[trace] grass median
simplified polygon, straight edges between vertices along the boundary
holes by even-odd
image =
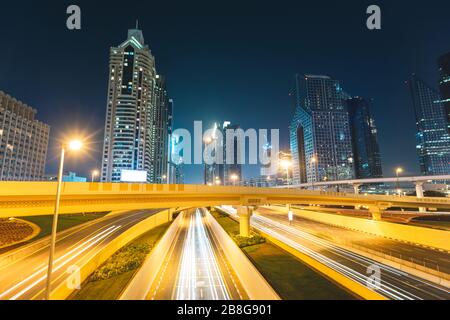
[[[73,293],[69,298],[71,300],[117,300],[142,264],[147,256],[155,246],[159,240],[164,234],[169,227],[171,223],[168,223],[154,228],[128,244],[113,255],[101,266],[95,270],[93,274],[82,284],[81,289]]]
[[[58,215],[58,232],[65,230],[84,223],[103,217],[110,212],[101,212],[97,213],[74,214],[64,215]],[[47,215],[43,216],[35,216],[20,218],[33,223],[40,227],[41,231],[36,237],[32,239],[33,241],[42,238],[51,234],[52,225],[53,221],[53,215]]]
[[[287,300],[349,300],[354,298],[351,294],[318,273],[289,253],[268,241],[265,242],[241,247],[243,251],[282,299]],[[236,241],[236,235],[239,234],[239,224],[227,215],[214,209],[210,212],[229,235]]]

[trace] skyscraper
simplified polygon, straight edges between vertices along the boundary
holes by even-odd
[[[409,88],[411,92],[413,106],[416,119],[417,129],[416,140],[417,138],[417,148],[422,175],[429,175],[450,174],[450,136],[447,130],[447,121],[444,107],[440,100],[439,93],[434,89],[421,80],[414,74],[413,74],[408,82]]]
[[[164,79],[156,73],[155,60],[149,48],[145,43],[142,31],[136,28],[128,31],[127,40],[118,46],[110,48],[109,78],[108,95],[102,166],[102,182],[119,182],[124,171],[137,171],[144,172],[146,176],[145,180],[150,183],[161,183],[167,175],[168,159],[168,145],[171,117],[171,103],[168,99]]]
[[[45,167],[49,138],[50,126],[35,119],[37,111],[22,102],[15,99],[0,90],[0,181],[36,181],[44,178]]]
[[[232,163],[227,163],[227,151],[226,134],[226,130],[236,130],[240,129],[240,125],[234,125],[227,121],[223,123],[222,129],[224,140],[224,164],[219,167],[219,173],[223,175],[221,178],[223,179],[224,185],[231,185],[238,184],[242,179],[242,165],[238,163],[238,147],[237,138],[235,138],[234,143],[234,148],[233,153],[234,157]]]
[[[342,89],[339,82],[327,76],[319,75],[306,75],[302,77],[296,76],[293,93],[296,104],[296,111],[290,127],[290,138],[293,166],[293,176],[294,184],[327,180],[341,180],[354,178],[353,155],[348,112],[346,110],[344,100],[349,97]]]
[[[438,62],[440,75],[439,84],[440,92],[441,96],[441,100],[444,107],[444,111],[446,119],[447,124],[447,130],[450,135],[450,52],[439,58]]]
[[[368,100],[360,97],[355,97],[346,100],[347,109],[349,113],[353,150],[354,157],[355,177],[359,179],[372,178],[377,178],[382,177],[382,169],[380,151],[378,143],[377,132],[374,119],[371,113],[371,108],[373,104],[372,100]]]

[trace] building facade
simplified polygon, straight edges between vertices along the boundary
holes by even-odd
[[[101,178],[101,182],[120,182],[122,171],[132,170],[146,172],[146,181],[150,183],[159,183],[164,182],[168,169],[169,135],[171,123],[171,105],[168,98],[164,79],[157,74],[155,66],[155,60],[149,48],[145,43],[142,31],[136,28],[128,31],[128,39],[117,47],[110,48],[108,99],[106,116]]]
[[[339,82],[327,76],[319,75],[306,75],[302,77],[296,76],[294,89],[292,93],[296,106],[295,114],[290,126],[290,139],[293,167],[293,180],[294,184],[309,182],[341,180],[354,178],[353,155],[350,130],[349,117],[344,100],[349,97],[342,89]]]
[[[441,97],[441,101],[443,105],[447,124],[447,130],[450,135],[450,52],[441,56],[438,61],[439,71],[440,77],[439,82],[439,86]]]
[[[377,134],[377,129],[371,111],[373,105],[373,101],[359,97],[355,97],[346,100],[347,109],[349,113],[354,158],[355,176],[357,179],[378,178],[382,177],[382,169],[381,158]]]
[[[440,96],[438,92],[423,81],[413,74],[408,82],[407,81],[411,94],[413,107],[415,115],[417,128],[417,132],[416,136],[420,167],[423,175],[433,175],[450,174],[450,136],[447,129],[447,119],[444,107],[440,100]]]
[[[35,119],[37,111],[27,105],[0,91],[0,137],[1,141],[0,148],[0,181],[38,181],[44,179],[45,167],[49,138],[50,127],[47,125]]]

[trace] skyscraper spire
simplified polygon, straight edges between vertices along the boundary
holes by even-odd
[[[134,29],[138,30],[139,28],[139,22],[137,18],[136,21],[136,28]]]

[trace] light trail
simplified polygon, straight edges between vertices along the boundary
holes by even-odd
[[[368,281],[370,276],[365,273],[369,266],[376,265],[382,270],[380,287],[370,289],[377,292],[390,299],[403,300],[420,300],[425,298],[437,299],[450,298],[450,292],[443,287],[439,287],[430,282],[426,282],[421,279],[363,256],[341,248],[329,241],[322,239],[307,232],[301,231],[298,227],[290,226],[260,215],[254,215],[251,219],[252,226],[268,234],[336,271],[365,286],[368,286]],[[238,217],[234,211],[230,211],[223,207],[221,208],[226,211],[235,218]]]
[[[377,262],[373,260],[341,248],[328,241],[324,240],[295,228],[283,224],[262,216],[252,216],[252,224],[257,228],[273,236],[301,252],[306,254],[327,266],[366,286],[369,280],[369,275],[357,271],[354,267],[350,267],[317,252],[322,250],[326,250],[339,258],[339,260],[353,263],[359,268],[367,272],[367,266],[376,265],[382,270],[381,283],[380,288],[372,288],[372,290],[380,293],[386,297],[391,299],[404,300],[423,300],[421,293],[436,299],[441,299],[446,296],[449,297],[449,291],[445,289],[396,269]],[[428,291],[426,287],[436,289],[441,292],[438,296]],[[320,249],[316,250],[308,248],[311,244]],[[409,283],[414,281],[415,285]],[[410,292],[411,288],[415,292]]]
[[[230,296],[221,273],[220,268],[205,226],[204,218],[200,210],[196,209],[187,222],[189,224],[187,233],[183,248],[182,260],[180,265],[179,276],[176,286],[175,299],[180,300],[230,300]]]
[[[113,225],[94,236],[83,242],[54,261],[54,268],[52,274],[56,272],[87,250],[89,249],[99,242],[106,238],[111,234],[121,228],[121,226],[115,226]],[[47,275],[46,274],[47,268],[48,267],[44,266],[23,280],[8,289],[0,294],[0,299],[4,299],[8,295],[12,293],[21,286],[32,280],[37,277],[39,278],[11,297],[10,296],[9,300],[15,300],[19,298],[24,294],[37,285],[46,279]],[[39,277],[40,274],[44,274],[43,275]]]

